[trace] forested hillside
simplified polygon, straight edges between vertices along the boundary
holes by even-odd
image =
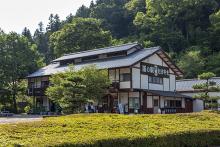
[[[145,47],[157,46],[161,46],[179,66],[185,72],[185,78],[195,78],[199,74],[205,71],[211,71],[220,77],[220,1],[218,0],[97,0],[91,2],[89,7],[82,6],[77,10],[76,14],[71,14],[67,16],[65,20],[61,20],[57,14],[51,14],[49,17],[49,23],[45,25],[41,22],[33,35],[28,28],[24,28],[23,33],[19,34],[13,32],[8,34],[4,33],[3,27],[0,34],[0,90],[8,92],[13,95],[13,99],[7,101],[15,101],[16,97],[19,93],[24,93],[24,83],[20,84],[21,79],[23,79],[30,73],[43,66],[59,56],[67,53],[86,50],[124,43],[137,41]]]

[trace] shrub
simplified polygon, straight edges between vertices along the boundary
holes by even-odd
[[[74,146],[107,147],[128,147],[132,146],[145,147],[151,147],[167,146],[171,147],[180,146],[216,146],[220,145],[220,114],[211,112],[202,112],[204,113],[186,114],[154,115],[128,115],[106,114],[79,114],[59,117],[45,118],[42,122],[37,122],[7,125],[0,125],[0,141],[2,146],[13,146],[17,145],[32,146]]]
[[[25,113],[28,113],[26,114],[30,113],[31,107],[30,106],[26,106],[24,109]]]

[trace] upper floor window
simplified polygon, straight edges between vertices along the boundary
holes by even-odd
[[[98,59],[98,55],[93,55],[95,56],[90,56],[82,58],[82,61],[90,61]]]
[[[112,57],[125,56],[126,54],[126,52],[124,51],[120,51],[122,52],[117,52],[109,53],[108,52],[107,57]]]
[[[120,74],[120,81],[124,82],[125,81],[130,81],[130,73],[122,73],[124,74]]]
[[[149,83],[158,84],[163,84],[163,78],[159,77],[151,76],[149,76],[148,81],[149,79]]]

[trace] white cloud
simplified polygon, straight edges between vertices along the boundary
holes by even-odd
[[[0,0],[0,28],[4,30],[5,32],[16,31],[16,32],[21,33],[24,27],[28,27],[33,33],[35,29],[36,29],[39,22],[41,21],[46,25],[48,21],[48,18],[51,13],[60,15],[61,20],[65,19],[67,15],[71,13],[75,14],[76,10],[83,4],[87,6],[89,6],[91,0]]]

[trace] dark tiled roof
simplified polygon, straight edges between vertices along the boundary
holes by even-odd
[[[73,59],[78,58],[89,56],[102,54],[107,53],[109,53],[121,51],[125,51],[131,49],[131,48],[139,46],[140,48],[144,48],[142,47],[138,43],[134,42],[136,43],[129,43],[121,45],[108,47],[104,48],[95,49],[86,51],[79,52],[68,54],[65,55],[59,58],[54,60],[54,62],[57,61],[65,60],[69,59]]]
[[[193,86],[193,85],[198,84],[206,83],[206,80],[192,79],[185,79],[181,80],[177,80],[176,83],[176,87],[177,91],[194,91]],[[219,85],[220,87],[220,77],[216,77],[209,80],[212,81],[216,83],[216,85]]]
[[[120,57],[107,59],[103,60],[91,61],[92,62],[82,63],[74,65],[74,68],[77,70],[89,65],[95,65],[100,69],[106,69],[110,68],[125,67],[130,66],[147,57],[152,55],[156,52],[160,50],[160,47],[152,47],[150,48],[142,49],[138,51],[127,56]],[[42,68],[27,77],[31,77],[46,76],[51,75],[59,72],[63,72],[69,69],[69,67],[67,66],[59,66],[59,63],[51,63],[51,64],[43,68]]]

